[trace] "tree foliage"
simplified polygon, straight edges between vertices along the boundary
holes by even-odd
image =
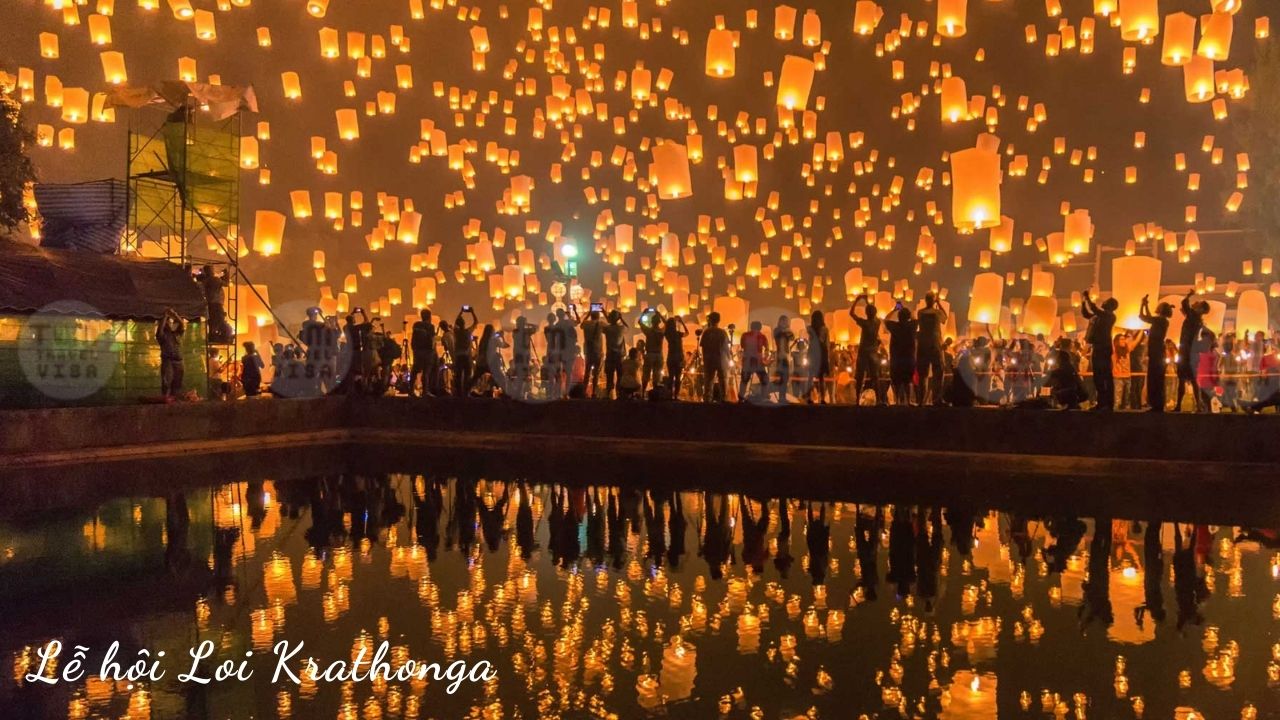
[[[34,140],[34,136],[22,123],[20,105],[6,94],[0,93],[0,229],[12,230],[21,223],[28,220],[27,210],[23,203],[23,192],[26,185],[35,181],[34,167],[26,150]]]

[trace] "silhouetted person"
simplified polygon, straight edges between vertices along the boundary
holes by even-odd
[[[724,401],[727,391],[727,376],[730,346],[728,334],[719,325],[721,318],[720,313],[712,311],[708,316],[707,325],[699,339],[703,363],[703,397],[706,402]]]
[[[942,330],[947,321],[947,314],[938,303],[936,293],[928,292],[924,297],[925,307],[919,311],[917,319],[916,364],[919,377],[919,384],[917,388],[917,400],[920,405],[924,405],[926,387],[929,392],[930,401],[936,405],[942,404],[942,389],[944,370],[942,347]]]
[[[886,318],[884,323],[890,335],[889,350],[889,365],[890,381],[893,392],[895,405],[910,405],[912,380],[916,370],[916,333],[917,321],[912,318],[910,310],[899,302]]]
[[[478,324],[478,319],[471,305],[464,305],[455,319],[452,330],[453,334],[453,346],[452,350],[453,366],[453,390],[455,397],[465,397],[471,383],[473,367],[472,334]],[[470,318],[469,323],[467,319],[468,314]]]
[[[1115,312],[1118,307],[1118,302],[1114,297],[1106,299],[1100,307],[1093,300],[1088,291],[1084,291],[1081,308],[1082,314],[1089,322],[1084,340],[1090,344],[1090,368],[1093,374],[1096,396],[1096,404],[1093,410],[1106,411],[1114,409],[1115,397],[1112,336],[1116,320]]]
[[[666,552],[665,530],[666,526],[663,514],[664,499],[659,497],[651,490],[644,494],[643,503],[644,521],[647,538],[647,557],[652,559],[654,567],[660,567]]]
[[[261,394],[262,374],[264,367],[264,361],[257,351],[255,343],[246,340],[243,344],[244,353],[241,359],[240,368],[241,385],[247,397],[255,397]]]
[[[586,386],[586,396],[595,399],[598,395],[598,383],[604,359],[604,332],[605,322],[601,316],[601,311],[593,306],[580,324],[583,334],[583,343],[585,360],[584,379]]]
[[[158,323],[155,335],[156,341],[160,349],[161,371],[161,395],[167,402],[176,399],[182,392],[184,376],[184,363],[181,346],[182,337],[185,331],[185,323],[172,308],[168,308]]]
[[[1058,340],[1050,351],[1047,360],[1049,368],[1047,378],[1051,396],[1058,405],[1069,410],[1079,409],[1081,403],[1087,396],[1073,355],[1070,350],[1071,339],[1063,337]]]
[[[1203,300],[1195,302],[1190,302],[1195,290],[1190,290],[1181,300],[1181,311],[1184,317],[1180,332],[1177,359],[1177,380],[1178,384],[1174,412],[1180,412],[1187,385],[1191,384],[1196,413],[1201,411],[1201,398],[1197,388],[1197,372],[1199,359],[1196,345],[1204,328],[1204,318],[1209,310],[1208,302]]]
[[[790,319],[785,315],[781,315],[773,330],[773,337],[775,353],[775,370],[778,376],[777,395],[777,402],[784,404],[788,402],[788,396],[793,368],[791,356],[796,337],[790,328]]]
[[[527,561],[531,558],[533,550],[536,549],[535,533],[530,488],[526,485],[522,484],[520,488],[516,516],[516,541],[519,546],[521,558]]]
[[[741,349],[741,372],[738,393],[739,401],[745,403],[750,382],[753,377],[757,378],[759,383],[759,396],[762,400],[768,391],[769,379],[765,366],[765,358],[768,348],[768,342],[760,321],[751,321],[749,330],[741,335],[739,342]]]
[[[664,338],[665,320],[657,310],[651,308],[645,310],[640,317],[638,323],[645,340],[645,348],[643,360],[641,387],[641,395],[644,396],[652,388],[657,388],[661,381],[663,358],[662,349]]]
[[[622,364],[626,350],[626,341],[624,333],[627,325],[620,312],[615,308],[608,315],[608,323],[603,327],[602,332],[604,336],[605,352],[604,368],[606,385],[605,394],[606,399],[612,398],[615,387],[620,383]]]
[[[1139,318],[1150,325],[1146,342],[1147,353],[1146,358],[1146,378],[1145,383],[1149,410],[1156,413],[1165,412],[1165,364],[1164,349],[1173,310],[1171,304],[1164,302],[1159,303],[1154,314],[1150,313],[1148,296],[1144,295],[1141,302]]]
[[[683,319],[678,315],[674,314],[665,321],[663,334],[667,349],[666,362],[666,383],[669,399],[678,401],[683,375],[685,362],[684,355],[684,339],[688,334],[688,329]]]
[[[868,384],[873,389],[877,405],[884,405],[885,401],[879,380],[879,360],[877,351],[879,346],[879,334],[881,327],[881,322],[877,315],[877,309],[865,292],[856,297],[849,311],[850,315],[861,329],[857,350],[857,358],[855,374],[855,405],[860,403],[864,389]],[[860,303],[864,305],[865,316],[859,316],[855,311]]]
[[[422,377],[422,395],[431,396],[435,394],[435,380],[439,361],[436,351],[436,329],[431,311],[423,308],[420,313],[420,320],[412,324],[410,337],[411,363],[409,396],[415,396],[418,377]]]
[[[823,313],[819,310],[814,310],[811,315],[810,322],[807,329],[808,338],[807,357],[807,366],[808,390],[806,391],[807,401],[813,403],[812,392],[816,392],[819,404],[827,404],[827,381],[831,373],[831,356],[830,335]]]

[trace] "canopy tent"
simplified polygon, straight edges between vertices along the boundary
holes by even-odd
[[[76,303],[76,314],[84,314],[82,305],[93,308],[91,315],[113,319],[159,319],[169,307],[186,319],[202,318],[208,313],[204,295],[186,268],[172,262],[35,247],[10,240],[0,239],[0,311],[23,314],[46,310],[57,303]]]

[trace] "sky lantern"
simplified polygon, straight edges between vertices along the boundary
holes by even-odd
[[[422,215],[416,211],[408,210],[401,214],[396,233],[396,237],[399,242],[410,245],[416,245],[419,241],[419,236],[422,219]]]
[[[1003,253],[1011,251],[1013,246],[1014,224],[1015,225],[1013,218],[1001,215],[1000,220],[1000,224],[991,228],[989,240],[989,249],[994,252],[999,253]]]
[[[967,19],[967,0],[937,0],[937,21],[936,26],[940,35],[951,38],[963,37],[967,31],[966,25]]]
[[[96,45],[109,45],[112,41],[112,36],[109,16],[101,14],[91,14],[88,18],[88,28],[91,42]]]
[[[338,135],[343,140],[351,140],[358,139],[360,135],[358,114],[355,109],[347,108],[340,108],[335,111]]]
[[[510,190],[511,202],[515,207],[524,209],[530,207],[531,201],[532,177],[525,175],[519,175],[511,178],[510,185]]]
[[[709,31],[705,59],[705,71],[708,76],[715,77],[730,78],[735,75],[736,63],[736,50],[734,46],[734,35],[732,31],[714,28]]]
[[[286,221],[285,216],[281,213],[268,210],[258,210],[255,214],[254,236],[253,240],[254,248],[261,256],[268,257],[276,255],[281,252]]]
[[[746,183],[755,182],[758,178],[757,155],[757,148],[753,145],[744,144],[735,146],[733,150],[734,166],[734,181]]]
[[[259,143],[256,137],[250,136],[241,137],[240,148],[240,168],[247,170],[257,169],[259,165]]]
[[[951,153],[952,215],[953,224],[961,233],[1000,225],[1000,186],[1001,182],[1000,161],[998,153],[974,147]]]
[[[786,5],[779,5],[775,7],[775,20],[774,37],[779,40],[791,40],[794,36],[795,24],[797,12],[796,8]]]
[[[1218,12],[1213,12],[1202,24],[1200,41],[1197,47],[1196,54],[1211,60],[1226,60],[1229,54],[1231,44],[1233,25],[1233,18],[1231,14]]]
[[[860,35],[872,35],[884,15],[882,8],[873,0],[859,0],[855,3],[854,32]]]
[[[1235,322],[1235,329],[1237,333],[1249,332],[1250,334],[1260,331],[1266,332],[1269,328],[1268,303],[1266,295],[1262,290],[1250,289],[1242,292],[1237,299],[1237,304]]]
[[[1155,297],[1159,294],[1162,270],[1162,261],[1152,257],[1135,255],[1119,257],[1112,260],[1112,296],[1119,304],[1116,314],[1116,327],[1134,330],[1143,329],[1148,326],[1139,317],[1139,313],[1142,297],[1147,296]]]
[[[970,323],[977,323],[987,325],[994,324],[1000,321],[1003,298],[1004,284],[1004,278],[998,273],[989,272],[976,275],[973,282],[971,298],[967,317]]]
[[[721,314],[720,327],[727,329],[732,324],[735,328],[735,340],[749,328],[749,304],[747,300],[741,297],[720,296],[713,301],[713,310]]]
[[[216,22],[214,14],[210,11],[201,9],[195,11],[193,18],[195,32],[198,39],[206,41],[216,40]]]
[[[89,115],[90,94],[86,89],[75,87],[65,87],[62,91],[62,105],[61,119],[65,122],[76,124],[81,124],[87,122]]]
[[[802,20],[802,28],[801,35],[803,45],[810,47],[818,47],[821,43],[821,21],[819,16],[815,10],[811,9],[807,9]]]
[[[678,199],[690,197],[692,193],[692,184],[687,152],[685,146],[667,141],[653,145],[652,152],[653,169],[657,180],[659,197],[663,199]]]
[[[319,29],[318,34],[322,58],[333,59],[340,57],[339,36],[338,31],[333,28],[326,27]]]
[[[1184,90],[1187,102],[1198,103],[1207,102],[1213,99],[1215,90],[1213,60],[1196,54],[1183,66],[1184,78]]]
[[[167,0],[174,17],[179,20],[190,20],[194,15],[194,10],[188,0]]]
[[[300,99],[302,94],[299,76],[297,72],[289,71],[281,73],[282,86],[284,97],[289,100],[295,100]]]
[[[1052,333],[1057,317],[1057,300],[1052,297],[1034,295],[1027,299],[1023,307],[1022,318],[1022,329],[1025,333],[1048,336]]]
[[[318,18],[324,18],[327,12],[329,4],[329,0],[308,0],[306,7],[307,13],[313,17]]]
[[[803,109],[807,107],[815,72],[815,66],[812,61],[798,56],[788,55],[784,58],[777,85],[777,97],[776,104],[789,110]]]
[[[515,299],[523,295],[524,287],[524,272],[520,265],[514,264],[508,264],[503,267],[502,280],[502,289],[505,296],[511,299]]]
[[[1165,66],[1181,66],[1189,62],[1194,54],[1196,19],[1187,13],[1179,12],[1169,14],[1165,18],[1164,36],[1161,61]]]
[[[1119,12],[1121,19],[1121,35],[1123,40],[1132,42],[1137,41],[1144,41],[1159,35],[1159,19],[1158,0],[1119,0]]]
[[[297,219],[305,219],[311,217],[312,213],[312,207],[310,193],[308,190],[303,189],[289,192],[293,215]]]
[[[179,79],[185,82],[195,82],[198,80],[197,63],[194,58],[186,57],[180,57],[178,60],[178,73]]]
[[[1074,255],[1080,255],[1089,253],[1090,244],[1094,231],[1089,211],[1082,209],[1077,209],[1068,214],[1064,219],[1064,226],[1063,239],[1066,251]]]
[[[958,76],[946,77],[942,82],[941,95],[941,114],[943,122],[957,123],[969,119],[969,100],[964,79]]]
[[[127,81],[127,75],[123,53],[118,51],[105,51],[100,54],[101,62],[105,80],[108,84],[115,85],[121,84]]]
[[[40,56],[45,59],[57,59],[60,53],[59,44],[59,38],[57,34],[49,32],[44,32],[39,34],[39,38]]]

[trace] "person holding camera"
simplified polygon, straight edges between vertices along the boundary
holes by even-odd
[[[605,391],[605,399],[613,397],[615,389],[619,383],[623,358],[626,347],[625,331],[627,325],[620,311],[615,308],[607,316],[608,321],[602,330],[604,337],[605,355],[604,368],[606,384]]]
[[[681,387],[681,381],[684,370],[685,358],[683,346],[684,339],[689,333],[683,319],[678,315],[674,314],[665,321],[663,333],[667,348],[666,365],[666,382],[668,397],[672,400],[678,400]]]
[[[436,329],[431,312],[428,308],[420,311],[420,320],[415,322],[411,328],[410,345],[412,356],[409,384],[409,396],[414,398],[417,379],[421,376],[422,392],[423,396],[433,396],[433,381],[438,363],[435,345],[436,341]]]
[[[639,324],[644,337],[643,367],[641,385],[642,396],[651,388],[657,388],[661,381],[663,359],[662,350],[665,320],[656,308],[648,308],[640,315]]]
[[[603,303],[592,303],[588,315],[580,323],[583,333],[583,343],[585,355],[584,377],[586,386],[586,396],[595,399],[598,393],[598,383],[604,357],[604,337],[603,332],[605,324],[601,316],[603,309]]]

